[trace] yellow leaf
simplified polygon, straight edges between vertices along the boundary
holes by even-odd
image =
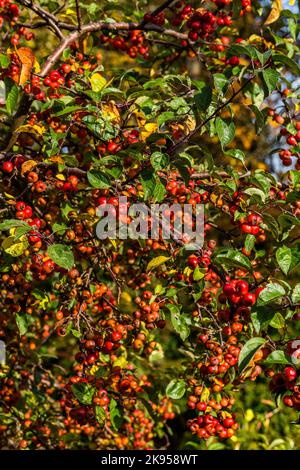
[[[35,60],[33,66],[35,73],[39,73],[41,69],[39,63],[35,57]]]
[[[184,131],[187,135],[188,134],[195,129],[196,125],[196,122],[194,117],[190,115],[188,115],[185,120],[183,124],[184,124]]]
[[[254,417],[254,414],[252,409],[247,409],[245,413],[245,420],[248,422],[252,421]]]
[[[61,181],[65,181],[66,179],[64,175],[62,174],[58,174],[57,173],[56,178]]]
[[[200,401],[207,402],[208,399],[210,395],[210,390],[206,387],[205,386],[202,392],[200,397]]]
[[[12,256],[17,257],[21,255],[26,249],[28,246],[28,242],[26,236],[23,236],[18,239],[15,239],[14,235],[9,237],[5,238],[2,243],[2,248],[3,246],[4,251]]]
[[[127,292],[122,292],[120,298],[121,301],[125,303],[131,303],[132,299],[131,295]]]
[[[117,249],[117,247],[116,240],[112,239],[109,239],[110,242],[115,250]]]
[[[90,375],[95,375],[96,373],[99,369],[99,368],[98,366],[94,364],[90,369],[89,372]]]
[[[22,133],[30,133],[39,135],[43,135],[44,131],[45,133],[45,129],[43,126],[37,125],[32,125],[34,126],[28,125],[23,125],[19,127],[18,127],[15,132],[19,134]]]
[[[119,124],[121,123],[121,119],[119,111],[114,101],[110,101],[106,104],[102,104],[101,107],[101,111],[104,117],[105,117],[109,119],[113,122],[117,124]]]
[[[192,269],[188,266],[186,266],[183,271],[183,274],[188,277],[189,277],[192,272],[193,272]]]
[[[147,271],[149,271],[163,264],[168,260],[171,258],[169,257],[163,256],[159,256],[154,258],[148,263],[146,270]]]
[[[10,193],[4,193],[5,196],[9,199],[14,199],[14,196],[9,194]]]
[[[155,123],[148,123],[146,124],[145,124],[143,129],[140,134],[142,142],[143,141],[144,141],[152,134],[157,130],[157,124]]]
[[[106,84],[107,83],[105,78],[99,73],[94,73],[89,80],[93,91],[98,92],[102,90]]]
[[[295,0],[290,0],[289,3],[290,6],[294,6],[295,2]]]
[[[122,356],[118,357],[113,363],[113,366],[116,367],[121,367],[122,369],[126,367],[128,364],[128,362],[124,356]]]
[[[271,10],[264,24],[267,25],[269,25],[277,21],[280,16],[280,14],[282,10],[282,0],[273,0]]]
[[[28,160],[22,164],[21,169],[21,175],[23,175],[27,172],[32,171],[30,170],[36,166],[39,163],[33,160]]]

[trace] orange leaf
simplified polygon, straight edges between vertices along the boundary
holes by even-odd
[[[35,167],[37,164],[37,162],[33,160],[28,160],[22,164],[21,169],[21,175],[23,175],[27,172],[31,171],[31,169]]]
[[[35,63],[35,56],[30,48],[26,47],[20,47],[20,48],[16,50],[16,52],[21,63],[21,70],[19,80],[19,85],[23,85],[30,78],[31,72],[32,69]]]

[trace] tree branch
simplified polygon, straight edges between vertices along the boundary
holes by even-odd
[[[34,5],[32,0],[17,0],[18,3],[30,9],[46,22],[49,26],[53,28],[57,36],[61,39],[64,37],[62,32],[60,28],[59,27],[59,22],[56,17],[46,10],[36,5]]]
[[[61,43],[51,56],[47,60],[43,67],[40,75],[43,77],[47,75],[50,70],[59,59],[62,54],[69,46],[83,35],[92,32],[101,31],[103,30],[112,32],[142,30],[147,32],[151,31],[159,33],[162,35],[173,37],[177,39],[184,39],[189,40],[186,34],[182,33],[153,24],[145,24],[142,28],[140,23],[129,23],[123,22],[117,23],[109,23],[100,21],[87,24],[82,26],[80,31],[76,28],[73,32],[63,39]],[[21,0],[26,1],[28,0]]]
[[[81,14],[79,4],[79,0],[75,0],[76,7],[76,11],[78,26],[78,31],[80,32],[82,27],[81,18]]]

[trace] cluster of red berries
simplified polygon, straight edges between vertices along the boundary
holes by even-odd
[[[67,179],[68,180],[64,182],[59,180],[56,180],[55,184],[56,188],[61,190],[64,192],[74,192],[78,191],[78,187],[77,187],[79,180],[77,176],[75,175],[69,175]]]
[[[280,135],[284,137],[289,148],[280,150],[279,152],[279,156],[283,165],[286,166],[290,166],[293,162],[293,157],[297,157],[297,167],[299,168],[300,164],[300,160],[299,153],[294,147],[298,146],[300,139],[300,121],[296,120],[292,120],[289,125],[289,128],[286,124],[286,118],[280,114],[276,113],[274,109],[270,108],[268,110],[268,114],[272,119],[273,122],[278,124],[282,126],[280,130]],[[283,97],[288,97],[290,90],[285,88],[282,93]]]
[[[223,287],[223,292],[224,296],[228,299],[234,304],[239,304],[247,307],[252,306],[256,303],[257,298],[262,289],[258,288],[254,293],[249,292],[249,287],[248,283],[244,280],[234,279],[229,282],[225,283]]]
[[[270,383],[270,389],[273,393],[277,393],[284,394],[283,399],[283,403],[287,406],[295,409],[300,412],[300,386],[297,382],[298,374],[297,370],[291,366],[286,366],[284,370],[278,373],[274,374]]]
[[[239,219],[239,221],[241,225],[241,229],[243,233],[248,234],[256,235],[264,233],[263,229],[259,226],[261,225],[263,221],[261,216],[257,214],[253,213],[251,213],[247,215],[246,219],[242,218],[243,219]]]
[[[75,358],[78,362],[83,363],[85,362],[90,365],[94,364],[98,360],[99,356],[99,351],[106,353],[110,353],[117,350],[121,345],[120,341],[127,336],[126,328],[120,324],[115,326],[115,329],[112,331],[107,331],[105,335],[98,334],[92,338],[85,341],[82,345],[83,349],[87,350],[87,355],[84,355],[82,352],[77,354]]]
[[[0,20],[0,28],[4,25],[4,21],[15,22],[18,20],[19,14],[19,8],[17,4],[13,3],[11,3],[11,0],[0,0],[0,7],[1,11]]]
[[[221,345],[216,341],[211,340],[207,334],[201,334],[198,339],[199,343],[203,345],[205,350],[209,353],[205,361],[201,361],[197,364],[197,368],[203,376],[223,376],[227,372],[229,368],[234,366],[237,364],[240,351],[240,347],[236,346],[237,340],[236,336],[231,335],[223,345]],[[219,392],[226,385],[221,380],[218,384],[218,388],[213,390],[215,392]]]
[[[153,441],[154,435],[153,431],[154,425],[153,421],[145,415],[145,412],[139,409],[135,409],[129,417],[129,422],[124,425],[125,430],[127,435],[133,440],[132,444],[134,449],[148,449],[153,447]]]
[[[234,435],[239,426],[235,420],[235,416],[233,414],[227,413],[225,415],[221,412],[215,416],[209,413],[205,413],[197,418],[189,420],[187,424],[192,434],[196,434],[201,439],[207,439],[212,436],[217,436],[221,439],[225,439],[230,438]]]
[[[35,279],[45,280],[48,277],[54,273],[54,271],[59,270],[58,266],[50,259],[45,259],[45,257],[41,254],[34,254],[32,257],[32,261],[30,267],[30,269]]]
[[[49,87],[54,90],[56,90],[65,83],[65,79],[58,70],[52,70],[48,76],[44,78],[44,80],[43,82],[45,86]]]
[[[40,101],[44,101],[45,99],[45,94],[43,90],[42,91],[40,85],[41,85],[39,76],[33,75],[31,78],[31,83],[24,86],[24,89],[25,93],[29,94],[31,93],[33,94],[35,99]]]
[[[139,142],[139,137],[140,133],[137,129],[133,129],[129,131],[125,130],[122,135],[122,139],[119,135],[117,138],[109,140],[108,142],[103,142],[97,145],[96,149],[100,157],[106,154],[113,154],[113,155],[117,153],[121,150],[128,147],[128,146]],[[126,161],[132,161],[128,156],[124,159],[124,163],[126,166]]]
[[[0,29],[7,24],[9,32],[11,32],[12,28],[18,21],[20,15],[20,11],[18,5],[10,1],[12,0],[0,0]],[[23,26],[17,28],[15,33],[10,37],[10,42],[13,46],[17,46],[22,36],[27,41],[32,40],[35,36],[33,32],[29,31]]]
[[[163,26],[165,22],[165,15],[163,11],[155,15],[154,15],[150,12],[146,13],[144,16],[144,22],[146,23],[150,23],[155,24],[161,26]]]
[[[31,218],[33,214],[32,208],[24,202],[22,201],[18,201],[20,202],[17,202],[15,207],[16,209],[16,218],[21,219],[21,220]]]
[[[178,1],[175,5],[176,12],[174,17],[171,22],[173,26],[179,26],[185,21],[189,31],[188,35],[190,40],[195,41],[199,39],[205,39],[213,34],[219,26],[231,26],[232,22],[232,11],[220,11],[226,9],[231,2],[231,0],[214,0],[217,9],[213,12],[204,8],[194,9],[191,5],[186,4],[182,1]],[[251,11],[251,0],[243,0],[242,4],[241,15]]]
[[[165,303],[156,301],[150,302],[151,298],[154,294],[149,290],[143,291],[142,297],[136,297],[135,302],[138,306],[139,309],[134,312],[134,316],[136,320],[135,325],[140,327],[141,321],[145,322],[145,326],[148,330],[152,330],[157,326],[162,329],[165,325],[165,321],[160,319],[160,310]],[[134,344],[135,349],[140,349],[143,345],[142,337],[137,339]]]
[[[123,51],[127,53],[131,58],[136,58],[139,54],[146,59],[149,57],[149,48],[146,42],[144,34],[140,31],[131,31],[126,37],[119,35],[115,35],[103,34],[99,37],[102,44],[106,44],[112,46],[114,49]]]

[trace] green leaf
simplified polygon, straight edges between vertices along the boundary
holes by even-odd
[[[84,109],[79,106],[73,105],[75,106],[68,106],[62,110],[54,114],[55,118],[56,117],[62,116],[67,114],[71,114],[81,109]]]
[[[204,82],[200,82],[203,86],[201,87],[199,92],[196,93],[194,97],[195,101],[195,103],[198,109],[203,112],[207,110],[207,109],[211,103],[212,97],[212,91],[211,87],[206,85]],[[198,90],[200,85],[198,83]]]
[[[205,273],[200,270],[199,266],[197,266],[193,273],[193,279],[196,281],[198,281],[204,278],[205,277]]]
[[[1,54],[0,55],[0,64],[1,68],[7,68],[9,66],[10,62],[10,61],[7,55]]]
[[[70,205],[68,202],[66,202],[62,204],[61,208],[61,212],[64,218],[69,219],[68,214],[71,212],[75,211],[76,209],[71,206]]]
[[[151,155],[150,159],[152,167],[156,170],[160,170],[164,169],[168,166],[169,162],[169,158],[167,155],[160,152],[155,152]]]
[[[295,40],[297,39],[297,34],[298,26],[296,20],[294,18],[290,18],[289,20],[288,18],[288,24],[292,38]]]
[[[245,155],[243,151],[239,149],[231,149],[227,151],[226,151],[225,155],[229,156],[230,157],[238,160],[244,163],[245,159]]]
[[[169,257],[163,256],[159,256],[154,258],[148,263],[146,270],[147,272],[163,264],[171,258]]]
[[[234,56],[235,55],[239,56],[241,55],[245,55],[251,58],[257,58],[257,51],[254,47],[250,45],[234,44],[228,49],[228,55]]]
[[[277,261],[279,266],[285,275],[287,275],[291,266],[292,260],[292,249],[284,245],[280,247],[279,247],[276,252],[276,259]]]
[[[282,315],[278,312],[276,312],[270,322],[270,326],[276,329],[279,329],[284,328],[285,324],[285,320]]]
[[[228,86],[229,81],[228,80],[223,74],[217,73],[218,74],[214,74],[213,77],[215,87],[219,93],[224,93]]]
[[[116,400],[112,398],[110,401],[109,407],[110,415],[110,419],[112,426],[115,431],[119,431],[118,430],[122,422],[122,417],[120,409],[118,408]]]
[[[18,314],[16,314],[16,323],[18,327],[20,336],[21,336],[25,335],[27,331],[29,326],[35,321],[33,317],[29,315],[23,314],[24,315]]]
[[[62,223],[58,223],[56,222],[52,225],[52,229],[53,233],[56,233],[62,236],[67,229],[67,228],[66,224]]]
[[[166,388],[166,396],[172,399],[181,399],[184,395],[186,391],[186,384],[184,380],[182,379],[175,379],[171,380]]]
[[[0,224],[0,231],[9,230],[12,228],[19,227],[25,227],[31,229],[32,229],[26,222],[16,219],[11,219],[9,220],[5,220],[1,223]]]
[[[99,424],[102,426],[105,424],[106,418],[106,413],[104,409],[100,406],[98,404],[95,408],[95,412],[96,418]]]
[[[217,116],[215,123],[216,130],[223,149],[226,145],[227,145],[233,140],[235,133],[235,127],[233,122],[228,123],[220,118],[218,117]]]
[[[144,170],[141,174],[141,183],[143,188],[144,194],[144,200],[146,201],[151,197],[153,196],[154,189],[156,184],[156,180],[155,176],[152,171],[146,170]]]
[[[249,270],[252,270],[252,266],[248,258],[242,253],[238,250],[232,249],[230,249],[225,252],[219,253],[215,258],[215,260],[226,265],[241,267],[245,268]]]
[[[187,316],[180,312],[179,308],[177,311],[173,310],[172,312],[171,310],[171,322],[173,327],[175,331],[180,337],[182,341],[185,341],[188,337],[190,333],[189,320]]]
[[[300,68],[298,64],[292,59],[286,55],[277,53],[275,53],[272,57],[274,63],[280,63],[287,66],[290,70],[298,76],[299,74],[300,76]]]
[[[285,290],[280,284],[276,283],[270,283],[261,291],[258,297],[258,302],[257,302],[259,306],[268,304],[283,297],[285,294]]]
[[[251,319],[256,332],[259,333],[264,330],[267,330],[267,328],[270,322],[274,316],[274,310],[266,306],[262,307],[259,307],[255,306],[252,310],[251,315]]]
[[[265,202],[266,197],[264,192],[260,189],[258,188],[252,187],[244,190],[244,194],[245,193],[251,196],[257,196],[262,200],[260,201]]]
[[[267,69],[262,71],[262,75],[263,81],[268,91],[269,96],[276,88],[280,75],[276,70],[269,68]]]
[[[171,322],[173,327],[177,334],[181,337],[182,341],[185,341],[189,335],[190,334],[190,330],[189,326],[191,322],[190,323],[190,318],[189,316],[184,314],[185,313],[181,313],[179,305],[173,304],[167,304],[166,307],[170,312],[171,314]]]
[[[81,338],[82,334],[81,332],[75,329],[71,328],[71,330],[70,330],[72,334],[75,338]]]
[[[256,120],[255,123],[255,128],[258,135],[260,134],[266,123],[267,115],[268,114],[263,111],[260,111],[256,105],[252,105],[248,107],[254,112]]]
[[[93,397],[96,390],[92,385],[87,383],[81,382],[74,384],[71,387],[73,393],[80,403],[88,405],[92,404]]]
[[[174,120],[176,117],[175,113],[170,111],[167,111],[162,113],[158,116],[157,123],[158,127],[160,127],[166,122],[172,120]]]
[[[300,300],[300,283],[297,283],[292,292],[291,299],[293,303],[298,303]]]
[[[251,252],[255,244],[256,238],[255,236],[251,234],[247,234],[244,245],[247,252]]]
[[[6,91],[5,98],[7,112],[11,115],[13,114],[16,109],[19,95],[19,88],[16,84],[16,83],[11,80],[6,78],[4,81],[5,83],[5,93]]]
[[[153,191],[153,202],[162,202],[164,199],[166,193],[166,189],[165,187],[160,180],[157,180],[156,184]]]
[[[290,364],[290,361],[288,357],[283,350],[277,350],[272,352],[271,353],[265,360],[264,363],[267,364]]]
[[[48,247],[47,251],[50,258],[59,266],[68,270],[69,270],[73,267],[74,263],[74,256],[71,247],[61,244],[53,244]]]
[[[247,341],[242,348],[239,355],[238,365],[239,367],[239,373],[241,373],[248,365],[251,360],[255,354],[262,346],[267,341],[263,338],[259,337],[254,337]]]
[[[100,171],[94,169],[87,171],[87,178],[91,186],[98,189],[106,189],[110,187],[110,181],[107,175],[104,173]]]

